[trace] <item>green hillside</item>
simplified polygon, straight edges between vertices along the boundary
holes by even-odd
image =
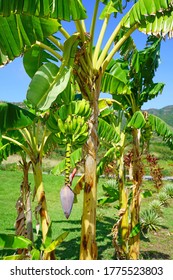
[[[154,108],[147,110],[149,113],[157,116],[162,119],[168,124],[173,127],[173,105],[169,105],[169,106],[164,107],[160,109],[154,109]]]

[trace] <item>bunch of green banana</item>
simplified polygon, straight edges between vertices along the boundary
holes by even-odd
[[[68,115],[66,119],[64,120],[63,120],[55,114],[51,113],[48,120],[47,125],[49,129],[50,130],[56,134],[56,138],[58,143],[62,145],[64,145],[70,142],[74,148],[78,147],[84,144],[87,139],[88,135],[88,125],[84,117],[75,115]]]
[[[57,114],[58,112],[59,117],[63,120],[67,119],[68,115],[75,115],[79,116],[84,117],[85,120],[88,120],[91,114],[91,112],[90,105],[88,101],[84,99],[80,100],[78,100],[70,102],[68,105],[62,105],[58,111]]]
[[[61,133],[62,135],[63,133],[63,137],[62,141],[65,137],[67,140],[67,142],[71,142],[72,146],[74,147],[78,147],[84,144],[88,136],[88,125],[85,121],[84,117],[74,115],[68,115],[67,119],[63,122],[60,118],[58,121],[58,126]]]

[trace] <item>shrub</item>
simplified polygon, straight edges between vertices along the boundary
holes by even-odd
[[[158,198],[162,206],[166,206],[164,207],[168,206],[168,201],[169,197],[166,192],[162,192],[164,191],[160,192],[158,195]]]
[[[141,228],[143,232],[145,232],[152,231],[152,230],[156,231],[160,228],[161,224],[160,225],[161,221],[161,218],[158,213],[157,213],[152,209],[146,209],[141,212],[140,219]]]
[[[164,188],[164,192],[171,198],[173,198],[173,185],[169,184],[167,184]]]
[[[160,201],[158,200],[154,200],[149,204],[149,208],[153,211],[158,215],[161,216],[163,213],[163,207]]]

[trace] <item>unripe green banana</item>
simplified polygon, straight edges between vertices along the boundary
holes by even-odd
[[[78,101],[78,108],[79,106],[78,110],[77,115],[83,116],[83,115],[85,111],[85,99],[81,99],[83,100]]]
[[[60,131],[64,134],[66,133],[64,123],[59,117],[58,122],[58,126]]]

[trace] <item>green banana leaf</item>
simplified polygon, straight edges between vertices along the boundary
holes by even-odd
[[[1,134],[6,132],[7,130],[11,130],[18,129],[31,125],[36,116],[28,111],[15,105],[14,104],[1,102],[0,105],[0,132]]]
[[[81,0],[31,0],[23,0],[25,1],[19,0],[4,0],[6,1],[1,1],[0,10],[0,15],[2,15],[6,17],[13,13],[38,16],[39,17],[49,18],[49,17],[61,20],[67,20],[65,21],[84,19],[86,18],[86,12]]]
[[[163,120],[156,116],[151,114],[149,114],[148,119],[152,127],[153,132],[154,132],[158,133],[156,134],[162,137],[165,142],[170,148],[171,149],[173,149],[173,129],[166,123]]]
[[[41,110],[46,110],[50,107],[52,103],[57,97],[67,86],[70,78],[71,72],[71,67],[70,69],[64,68],[62,72],[59,72],[59,67],[54,64],[50,62],[48,62],[41,66],[37,72],[35,74],[29,86],[27,93],[27,100],[35,107]]]
[[[146,121],[142,112],[140,111],[138,111],[134,113],[127,126],[130,127],[132,127],[138,129],[143,127],[146,123]]]
[[[143,32],[156,35],[160,35],[164,34],[165,35],[173,30],[171,25],[173,14],[172,16],[173,6],[172,0],[164,1],[152,0],[154,1],[142,0],[138,0],[129,11],[123,18],[120,23],[125,27],[130,28],[136,24],[138,24],[139,29]],[[164,14],[165,11],[165,16]]]
[[[21,55],[37,41],[35,40],[42,41],[46,37],[57,32],[61,25],[56,20],[52,19],[47,20],[42,18],[24,15],[13,14],[6,18],[1,16],[0,17],[0,42],[1,60],[0,62],[4,64],[11,60]]]
[[[26,249],[30,246],[32,246],[32,241],[22,236],[18,236],[11,234],[2,234],[1,232],[0,237],[0,249]]]
[[[49,253],[55,250],[57,246],[61,244],[67,236],[69,233],[70,232],[65,232],[63,233],[59,236],[47,247],[46,248],[44,251],[45,253]]]
[[[49,53],[44,49],[37,45],[34,45],[33,47],[24,53],[23,62],[23,63],[26,73],[30,76],[28,77],[32,78],[36,72],[44,63],[54,61],[56,64],[58,61],[58,59],[50,53]],[[53,50],[57,51],[58,53],[59,49],[54,45],[47,39],[46,39],[42,42],[45,44]]]

